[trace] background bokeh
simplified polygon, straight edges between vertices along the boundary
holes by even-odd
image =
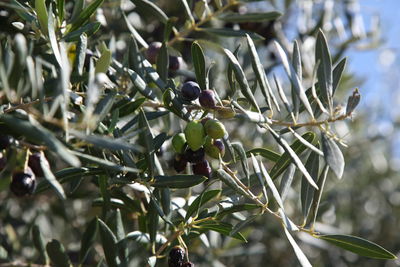
[[[325,233],[339,233],[359,236],[379,244],[400,257],[400,110],[400,2],[396,0],[368,0],[316,1],[306,0],[288,1],[260,1],[246,5],[241,12],[252,10],[281,10],[285,15],[278,22],[259,24],[242,24],[242,28],[259,32],[267,39],[256,44],[269,76],[273,73],[283,73],[271,46],[271,40],[277,39],[290,50],[290,43],[296,38],[303,46],[304,81],[310,83],[312,69],[308,68],[313,60],[309,46],[313,41],[314,30],[320,26],[327,35],[335,60],[348,57],[347,70],[337,93],[337,104],[344,105],[353,88],[358,87],[362,96],[361,101],[351,120],[335,124],[335,130],[346,142],[348,147],[342,149],[346,162],[345,173],[341,181],[330,175],[322,200],[316,230]],[[87,182],[82,190],[74,191],[74,185],[68,185],[68,190],[72,191],[69,202],[60,202],[53,192],[47,192],[36,196],[34,201],[13,199],[7,191],[0,191],[0,245],[13,253],[12,257],[23,261],[37,257],[29,238],[32,222],[38,225],[46,241],[52,238],[61,240],[72,259],[77,257],[81,233],[89,218],[93,218],[100,210],[91,207],[91,200],[98,195],[97,187]],[[192,260],[202,266],[297,266],[297,260],[281,229],[270,216],[263,216],[244,230],[250,242],[245,245],[231,239],[221,239],[218,234],[209,233],[210,248],[204,248],[200,243],[193,244]],[[305,235],[296,235],[303,250],[315,266],[400,266],[400,261],[382,261],[367,259],[339,249]],[[121,60],[126,52],[127,29],[125,23],[115,8],[121,1],[106,1],[101,12],[97,12],[97,19],[103,23],[103,27],[96,36],[107,41],[113,36],[114,55]],[[131,22],[148,42],[160,41],[164,27],[150,18],[141,18],[129,1],[122,1],[124,10]],[[252,125],[230,125],[229,131],[234,138],[240,139],[246,147],[265,145],[268,140],[259,138],[260,134],[256,129],[246,129]],[[226,66],[217,64],[213,70],[211,82],[221,95],[226,94],[226,76],[219,74]],[[288,196],[287,211],[294,215],[298,214],[300,184],[295,182]],[[181,6],[173,4],[168,0],[156,1],[167,14],[178,18],[178,23],[183,20]],[[176,44],[174,52],[180,53],[190,66],[190,41]],[[218,41],[231,50],[244,41],[237,38],[218,39]],[[221,62],[223,57],[203,43],[209,61]],[[1,22],[11,22],[18,18],[12,13],[2,13]],[[242,60],[249,73],[249,58]],[[94,250],[101,254],[103,249],[98,244]],[[238,25],[222,25],[226,27],[235,27]],[[6,23],[0,29],[6,31]]]

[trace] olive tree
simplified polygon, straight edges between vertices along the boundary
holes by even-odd
[[[355,2],[268,1],[153,1],[145,0],[115,1],[11,0],[0,4],[2,19],[0,37],[0,134],[0,207],[1,221],[0,266],[69,266],[73,265],[88,266],[236,266],[265,264],[265,260],[275,264],[295,265],[280,243],[270,249],[260,244],[262,238],[277,237],[291,246],[301,266],[312,266],[298,240],[316,240],[316,244],[333,245],[365,257],[380,259],[396,259],[395,255],[378,245],[359,237],[318,230],[319,208],[326,183],[335,184],[343,177],[345,162],[342,150],[351,145],[337,130],[337,124],[351,124],[353,112],[360,100],[360,91],[347,85],[345,50],[362,41],[373,46],[379,42],[378,29],[365,30],[359,19]],[[263,260],[259,254],[270,255]]]

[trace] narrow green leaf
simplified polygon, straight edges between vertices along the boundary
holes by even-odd
[[[319,190],[314,190],[313,202],[312,203],[310,211],[310,215],[308,221],[312,223],[312,227],[315,223],[317,218],[319,206],[324,188],[327,176],[329,169],[329,167],[326,163],[322,171],[319,176],[317,184],[319,188]]]
[[[286,228],[287,227],[283,227],[284,229],[284,231],[298,259],[302,267],[312,267],[312,266],[307,258],[303,252],[289,232]]]
[[[155,152],[154,148],[153,137],[150,126],[146,117],[143,110],[140,110],[138,123],[139,129],[143,129],[144,130],[139,133],[139,141],[140,145],[144,147],[145,151],[144,155],[146,160],[146,164],[148,167],[148,169],[150,177],[154,177],[154,171],[155,167],[154,156]]]
[[[198,31],[203,31],[207,33],[208,33],[225,37],[245,37],[247,33],[253,40],[262,40],[265,38],[256,33],[242,30],[236,30],[228,28],[199,28]]]
[[[0,117],[0,121],[3,122],[15,132],[22,135],[26,136],[27,139],[31,141],[45,144],[52,151],[56,153],[62,159],[67,163],[73,166],[78,167],[80,166],[80,160],[70,152],[53,134],[53,133],[46,129],[42,126],[36,121],[32,118],[28,121],[16,118],[11,115],[2,114]]]
[[[64,6],[65,4],[65,0],[57,0],[57,9],[58,17],[60,22],[64,20],[64,15],[65,11]]]
[[[46,246],[46,250],[50,259],[51,263],[55,266],[60,267],[70,267],[72,266],[69,258],[65,251],[65,250],[62,244],[58,241],[54,239],[49,242],[48,242]]]
[[[118,259],[117,258],[117,240],[115,236],[111,230],[101,219],[97,219],[99,227],[99,231],[102,245],[106,260],[108,266],[113,267],[117,267],[119,263]]]
[[[125,20],[126,24],[134,39],[139,43],[145,48],[147,49],[149,47],[147,43],[136,30],[133,26],[129,21],[124,13],[123,12],[123,16]]]
[[[203,51],[201,47],[198,43],[199,42],[193,42],[191,48],[192,59],[194,68],[195,69],[196,79],[201,89],[204,90],[208,89],[206,85],[206,76],[205,57]]]
[[[81,13],[84,7],[84,4],[85,0],[76,0],[75,2],[74,0],[74,5],[72,13],[70,20],[71,22],[75,22],[76,21],[78,17]]]
[[[253,198],[254,196],[247,192],[241,187],[238,184],[227,172],[222,169],[218,169],[216,172],[216,173],[221,180],[223,182],[233,190],[241,195],[253,200]]]
[[[282,87],[280,82],[276,76],[274,74],[274,79],[277,90],[281,100],[283,103],[288,113],[292,116],[294,122],[296,120],[293,112],[293,108],[291,104],[289,102]]]
[[[343,58],[335,67],[333,70],[333,74],[332,89],[332,93],[334,94],[340,82],[340,81],[345,69],[347,61],[347,58]]]
[[[379,245],[367,240],[363,239],[359,237],[348,235],[316,235],[315,237],[326,241],[334,245],[357,254],[363,256],[370,258],[381,259],[397,259],[397,257],[393,254]]]
[[[266,189],[267,189],[265,185],[265,180],[263,179],[263,175],[262,175],[260,167],[257,161],[257,160],[253,154],[251,154],[251,156],[253,167],[254,173],[257,177],[260,184],[261,185],[263,194],[266,201],[267,202],[268,202],[268,198]]]
[[[120,165],[113,162],[96,157],[86,154],[75,151],[71,152],[85,161],[97,164],[98,165],[105,169],[111,170],[112,171],[125,172],[138,173],[140,170],[131,167],[125,166]]]
[[[224,51],[229,60],[231,64],[236,77],[236,79],[240,86],[242,94],[246,97],[246,98],[259,113],[261,111],[260,110],[257,103],[255,98],[251,90],[246,77],[243,70],[238,61],[232,52],[227,49],[224,49]]]
[[[100,57],[97,61],[95,65],[95,73],[105,73],[107,72],[110,65],[112,59],[112,55],[111,52],[107,46],[103,43],[102,44],[100,48],[101,52],[101,56]]]
[[[278,42],[275,41],[275,45],[282,62],[284,68],[287,75],[291,81],[298,96],[302,102],[304,106],[313,119],[314,115],[311,106],[305,93],[305,90],[302,85],[299,77],[298,77],[296,72],[291,63],[289,62],[288,57],[286,53]]]
[[[281,179],[279,190],[281,197],[283,201],[285,200],[291,186],[293,179],[295,171],[295,169],[296,169],[294,164],[290,164],[284,173]],[[306,169],[308,169],[307,167],[306,165]]]
[[[228,22],[234,22],[238,23],[249,22],[264,22],[274,20],[280,17],[282,14],[278,12],[274,11],[270,12],[260,13],[247,13],[243,14],[233,13],[224,14],[218,17],[218,19]]]
[[[123,117],[131,114],[135,112],[146,100],[147,99],[143,97],[139,97],[141,98],[134,99],[129,102],[121,107],[119,109],[119,113],[120,117]]]
[[[308,214],[309,214],[315,190],[307,181],[304,176],[303,178],[302,176],[301,183],[301,196],[302,212],[304,219],[304,221],[306,221]],[[317,182],[319,173],[319,157],[315,152],[311,152],[309,156],[305,165],[306,169],[310,171],[309,172],[314,181]]]
[[[40,232],[40,230],[38,226],[37,225],[33,225],[32,230],[32,240],[35,247],[38,251],[40,256],[40,258],[39,262],[43,264],[48,264],[49,262],[49,258],[46,251],[43,238]]]
[[[44,35],[47,35],[48,31],[48,15],[46,5],[46,1],[44,0],[35,0],[35,9],[40,26],[42,31]]]
[[[265,168],[263,163],[260,160],[261,171],[268,185],[268,186],[271,190],[275,200],[282,210],[284,210],[283,202],[280,195],[278,190],[277,189],[270,176]]]
[[[332,113],[333,104],[332,100],[333,94],[333,82],[332,65],[332,61],[328,46],[327,41],[325,36],[321,30],[319,30],[317,37],[316,43],[315,54],[316,61],[320,62],[318,69],[318,81],[319,87],[321,91],[322,97],[326,103],[328,103]]]
[[[195,21],[188,3],[187,0],[181,0],[182,4],[183,4],[186,15],[191,23],[193,24]]]
[[[211,221],[203,224],[198,224],[199,229],[202,230],[208,230],[215,231],[221,234],[228,236],[230,236],[241,241],[246,242],[248,241],[239,233],[235,233],[231,235],[232,230],[233,228],[231,224],[223,222],[215,222]]]
[[[211,191],[206,191],[199,195],[191,204],[188,208],[186,212],[185,221],[187,221],[194,213],[198,213],[201,206],[202,206],[206,203],[220,194],[221,190],[209,190]]]
[[[52,6],[50,3],[48,13],[50,14],[48,17],[48,27],[47,29],[51,47],[53,51],[55,57],[59,65],[62,66],[61,56],[59,47],[55,30],[55,24],[53,16],[52,7]]]
[[[259,84],[260,84],[261,91],[268,105],[268,107],[272,109],[271,97],[274,97],[270,86],[265,73],[264,68],[262,65],[255,46],[253,41],[250,37],[250,36],[246,34],[246,38],[247,42],[250,52],[252,64],[252,68]],[[279,106],[278,109],[279,111]]]
[[[280,159],[281,155],[269,149],[265,148],[254,148],[250,150],[249,149],[246,153],[246,156],[249,157],[253,154],[256,156],[259,155],[265,158],[274,162],[276,162]]]
[[[295,40],[293,46],[292,64],[296,73],[300,80],[301,83],[302,81],[302,63],[300,49],[297,40]],[[296,89],[292,87],[292,95],[293,111],[296,119],[297,119],[299,112],[300,103],[299,102],[300,100],[296,93]]]
[[[166,24],[168,21],[168,16],[156,5],[152,2],[147,0],[131,0],[135,5],[143,14],[150,14],[158,19],[161,23]]]
[[[93,144],[94,146],[115,151],[123,150],[124,151],[143,152],[143,148],[138,146],[137,144],[135,145],[129,143],[125,141],[121,138],[111,138],[106,136],[98,135],[87,135],[81,132],[74,130],[71,129],[70,133],[78,138],[87,142],[88,143]]]
[[[54,174],[57,179],[60,183],[72,182],[76,179],[80,179],[86,176],[89,176],[96,175],[104,173],[104,170],[97,168],[85,168],[81,167],[83,168],[66,168],[57,172]],[[40,181],[35,190],[35,194],[38,194],[50,188],[51,186],[48,181],[45,179]]]
[[[271,170],[270,174],[272,179],[276,179],[279,175],[283,173],[283,172],[291,162],[291,157],[288,155],[290,154],[286,152],[281,155],[279,159],[276,163]],[[290,145],[291,149],[298,155],[299,155],[304,151],[305,151],[307,147],[298,140],[297,140]],[[310,143],[314,141],[316,137],[315,133],[311,132],[307,132],[302,135],[302,137]]]
[[[156,202],[153,197],[150,200],[148,207],[148,212],[146,215],[146,221],[149,235],[151,243],[155,243],[156,242],[156,238],[159,221],[159,214],[158,214]]]
[[[87,35],[84,33],[79,36],[79,40],[77,44],[76,54],[75,65],[76,73],[77,71],[78,75],[82,76],[85,62],[87,46]]]
[[[321,137],[322,149],[324,154],[324,158],[326,162],[335,174],[338,179],[341,179],[343,175],[345,163],[343,155],[340,149],[336,143],[333,139],[328,137],[324,134],[323,133]]]
[[[82,36],[82,34],[85,34],[90,37],[91,36],[97,32],[100,28],[101,27],[101,23],[99,22],[93,22],[87,24],[72,32],[70,32],[63,36],[62,40],[66,41],[67,42],[74,42],[80,40],[80,36]]]
[[[194,186],[203,182],[207,180],[207,178],[203,176],[199,175],[175,175],[171,176],[155,176],[153,181],[150,185],[157,188],[188,188]]]
[[[253,215],[247,218],[246,219],[246,220],[240,222],[233,227],[230,233],[232,236],[236,234],[241,230],[250,224],[261,215],[257,214],[255,215]]]
[[[260,208],[260,206],[256,204],[252,204],[246,203],[245,204],[241,204],[232,206],[227,208],[225,208],[219,211],[216,216],[217,216],[218,219],[222,219],[224,216],[238,212],[252,210],[259,208]]]
[[[249,167],[247,160],[246,152],[245,151],[242,144],[238,142],[234,142],[236,143],[232,143],[232,146],[234,150],[235,150],[241,161],[242,168],[249,183],[250,176]]]
[[[84,262],[89,252],[95,241],[98,229],[98,227],[97,218],[95,218],[90,221],[85,230],[82,236],[80,249],[79,256],[79,262],[82,263]]]
[[[118,247],[117,245],[119,257],[122,263],[121,264],[126,266],[126,262],[128,253],[128,249],[125,239],[124,241],[125,236],[126,236],[121,213],[120,209],[117,209],[115,214],[114,219],[116,238],[118,242]]]
[[[161,200],[160,200],[162,208],[163,211],[166,216],[170,215],[171,211],[171,190],[168,188],[160,188],[160,190]]]
[[[157,58],[157,71],[162,81],[167,81],[168,76],[169,62],[169,57],[166,42],[164,42],[161,47],[158,53]]]
[[[292,161],[303,174],[304,176],[311,185],[318,190],[318,187],[299,158],[294,150],[289,145],[285,139],[284,139],[279,135],[271,128],[267,125],[267,127],[270,132],[274,138],[278,143],[287,153],[292,160]]]
[[[148,87],[146,83],[137,73],[130,69],[128,69],[128,72],[129,76],[135,87],[142,95],[149,99],[154,100],[156,99],[156,96],[152,89],[153,88]]]
[[[44,155],[42,151],[41,153],[40,161],[40,165],[43,171],[44,176],[54,189],[59,197],[64,200],[66,199],[66,196],[63,188],[52,172],[50,168],[49,164]]]
[[[71,27],[68,32],[72,32],[78,29],[79,28],[89,20],[90,18],[100,6],[103,2],[105,0],[95,0],[91,2],[89,6],[79,13],[78,17],[76,19],[72,24]]]

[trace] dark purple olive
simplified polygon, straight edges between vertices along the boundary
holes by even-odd
[[[36,183],[36,179],[35,175],[29,166],[24,170],[26,171],[21,171],[13,173],[12,177],[12,181],[10,185],[10,190],[18,197],[26,195],[31,195],[33,192],[35,188]]]
[[[184,259],[185,253],[184,249],[183,248],[179,246],[176,246],[172,248],[169,253],[169,257],[168,261],[169,267],[181,267]]]
[[[182,155],[178,155],[174,158],[173,165],[173,166],[176,172],[178,173],[183,172],[186,168],[187,163],[187,159]]]
[[[32,170],[37,177],[43,177],[44,175],[43,170],[41,166],[40,162],[42,155],[40,152],[36,152],[29,156],[28,165]],[[45,162],[45,164],[49,165],[49,164],[46,158],[43,155],[43,159]]]
[[[190,81],[185,83],[184,83],[181,90],[183,98],[190,101],[196,100],[199,96],[201,91],[199,86],[196,82]]]
[[[182,59],[181,57],[173,56],[169,56],[169,70],[176,71],[179,69],[180,69],[182,63]]]
[[[162,45],[162,43],[160,42],[152,42],[147,49],[145,54],[147,59],[151,64],[155,64],[157,60],[157,56]]]
[[[204,148],[199,148],[198,150],[194,151],[189,148],[188,148],[185,153],[185,157],[188,162],[193,163],[202,162],[200,161],[204,160],[205,154]]]
[[[14,140],[12,136],[6,135],[0,135],[0,150],[6,149],[7,148],[12,144]]]
[[[183,267],[194,267],[195,265],[191,262],[185,262],[180,266]]]
[[[203,160],[203,161],[197,163],[193,165],[192,166],[193,173],[197,175],[202,175],[208,178],[212,177],[211,176],[212,171],[210,166],[207,160]]]
[[[204,147],[206,154],[214,158],[219,159],[220,155],[222,158],[225,154],[225,146],[223,142],[219,139],[212,139],[209,137],[207,137],[206,140]]]
[[[214,93],[212,90],[205,90],[201,92],[199,97],[199,101],[201,105],[202,106],[208,108],[215,108],[217,103],[215,98]]]

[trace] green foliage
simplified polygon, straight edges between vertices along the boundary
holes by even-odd
[[[296,1],[287,1],[283,13],[272,3],[269,12],[241,12],[253,4],[246,1],[183,1],[175,7],[161,1],[131,0],[135,7],[125,8],[125,2],[94,0],[86,6],[84,1],[37,0],[0,5],[9,13],[4,32],[0,30],[0,135],[14,137],[0,152],[0,160],[5,159],[5,166],[0,166],[0,215],[5,227],[0,233],[6,240],[0,244],[0,262],[22,261],[35,264],[107,266],[162,266],[166,264],[168,252],[174,245],[181,245],[193,261],[202,266],[238,261],[236,266],[243,266],[250,253],[229,253],[235,247],[242,251],[258,242],[253,233],[284,233],[302,266],[311,266],[310,261],[292,236],[299,233],[323,240],[362,256],[381,259],[394,259],[395,255],[372,242],[353,236],[319,234],[316,223],[325,186],[331,173],[340,178],[344,175],[345,158],[339,146],[345,143],[333,126],[350,118],[361,98],[357,89],[349,99],[345,111],[337,103],[343,101],[334,93],[349,90],[340,84],[347,60],[340,57],[351,43],[348,39],[337,47],[328,45],[331,38],[338,42],[334,32],[320,23],[301,31],[297,27],[294,45],[288,45],[284,30],[276,25],[287,25],[290,8],[297,6]],[[37,177],[34,195],[18,200],[8,188],[14,170],[27,170],[29,154],[40,150],[43,178]],[[180,89],[186,80],[195,80],[213,105],[201,105],[201,100],[184,99]],[[203,155],[206,137],[209,145],[218,139],[228,153],[208,152],[212,157]],[[25,255],[26,247],[35,247],[35,254]],[[281,77],[276,68],[282,65],[287,77]],[[249,262],[255,266],[262,264],[259,256]],[[147,42],[160,41],[160,47],[154,49]],[[22,29],[16,32],[14,22],[23,23]],[[270,257],[271,265],[282,265]],[[317,13],[323,21],[324,10]],[[272,61],[265,60],[267,51]],[[345,11],[338,8],[338,17]],[[271,73],[275,83],[270,83]],[[30,231],[30,238],[23,238]]]

